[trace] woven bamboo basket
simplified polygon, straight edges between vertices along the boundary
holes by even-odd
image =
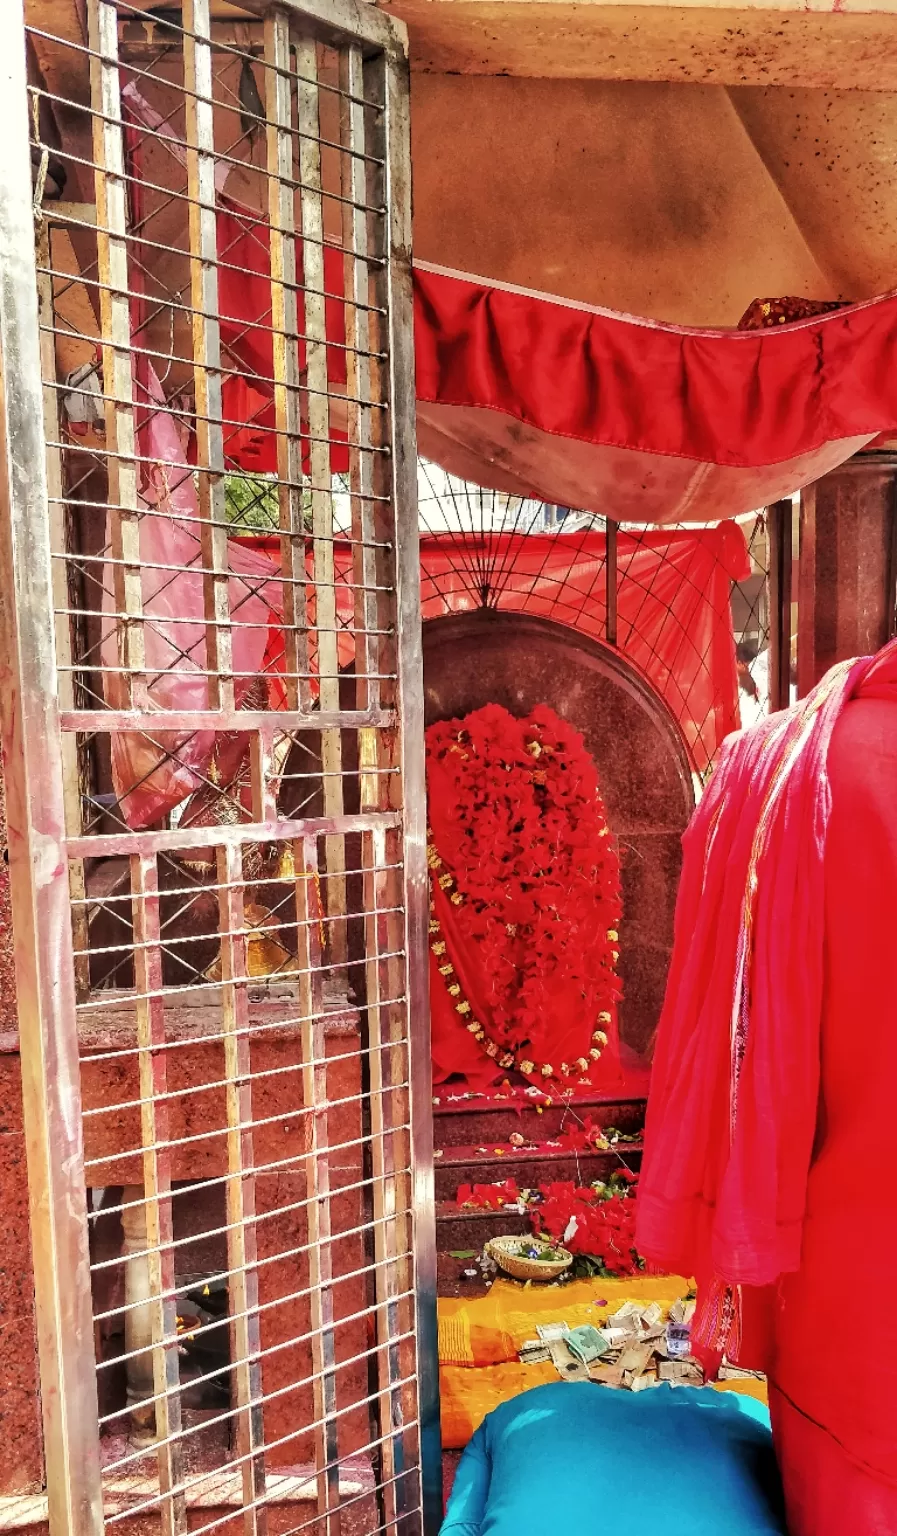
[[[573,1255],[557,1245],[534,1238],[528,1240],[518,1235],[496,1237],[486,1242],[485,1251],[503,1271],[518,1279],[546,1281],[556,1279],[569,1268],[573,1261]],[[519,1251],[524,1245],[540,1249],[552,1249],[559,1254],[558,1259],[553,1261],[521,1257]]]

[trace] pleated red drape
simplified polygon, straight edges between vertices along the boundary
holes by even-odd
[[[734,517],[788,494],[833,468],[881,434],[897,428],[897,294],[792,324],[759,331],[696,330],[628,316],[418,264],[415,269],[415,326],[419,442],[424,453],[454,473],[488,487],[606,514],[620,521],[664,523]]]
[[[421,451],[448,470],[483,486],[644,524],[720,520],[769,504],[823,474],[882,434],[897,429],[897,294],[764,331],[696,330],[614,313],[419,264],[414,267],[416,383]],[[225,380],[226,451],[233,462],[261,470],[275,469],[269,228],[264,217],[221,195],[218,218],[221,335],[236,371]],[[324,245],[328,381],[337,391],[346,386],[345,255],[337,246]],[[332,426],[331,466],[342,471],[348,462],[342,429]],[[306,339],[302,288],[297,292],[299,369],[304,367]],[[301,284],[302,240],[296,242]]]

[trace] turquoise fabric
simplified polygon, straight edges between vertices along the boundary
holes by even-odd
[[[786,1529],[781,1511],[781,1496],[767,1409],[751,1398],[707,1389],[660,1386],[634,1395],[587,1382],[559,1382],[529,1390],[499,1407],[487,1417],[461,1457],[441,1536],[663,1536],[780,1536]]]

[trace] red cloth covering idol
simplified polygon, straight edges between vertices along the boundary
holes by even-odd
[[[836,666],[807,699],[729,742],[684,840],[685,852],[672,965],[654,1064],[637,1224],[637,1246],[650,1260],[698,1277],[699,1300],[693,1337],[710,1367],[721,1352],[770,1374],[774,1423],[794,1536],[828,1536],[844,1530],[897,1532],[897,1322],[891,1300],[897,1261],[897,1117],[894,1113],[897,871],[897,641],[876,656]],[[839,1335],[847,1348],[861,1310],[874,1309],[874,1360],[857,1355],[847,1370],[832,1358]]]
[[[535,1083],[588,1093],[621,1085],[616,1013],[620,906],[619,865],[600,796],[596,769],[578,734],[545,705],[520,721],[498,705],[488,705],[459,720],[437,722],[427,729],[429,832],[432,1050],[435,1082],[462,1074],[470,1088],[483,1089],[514,1068]]]

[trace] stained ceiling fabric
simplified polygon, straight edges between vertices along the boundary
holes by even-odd
[[[792,323],[754,330],[699,330],[622,315],[418,263],[414,269],[418,435],[421,452],[451,473],[498,491],[531,496],[631,523],[703,522],[731,518],[775,501],[825,474],[897,425],[897,293]]]

